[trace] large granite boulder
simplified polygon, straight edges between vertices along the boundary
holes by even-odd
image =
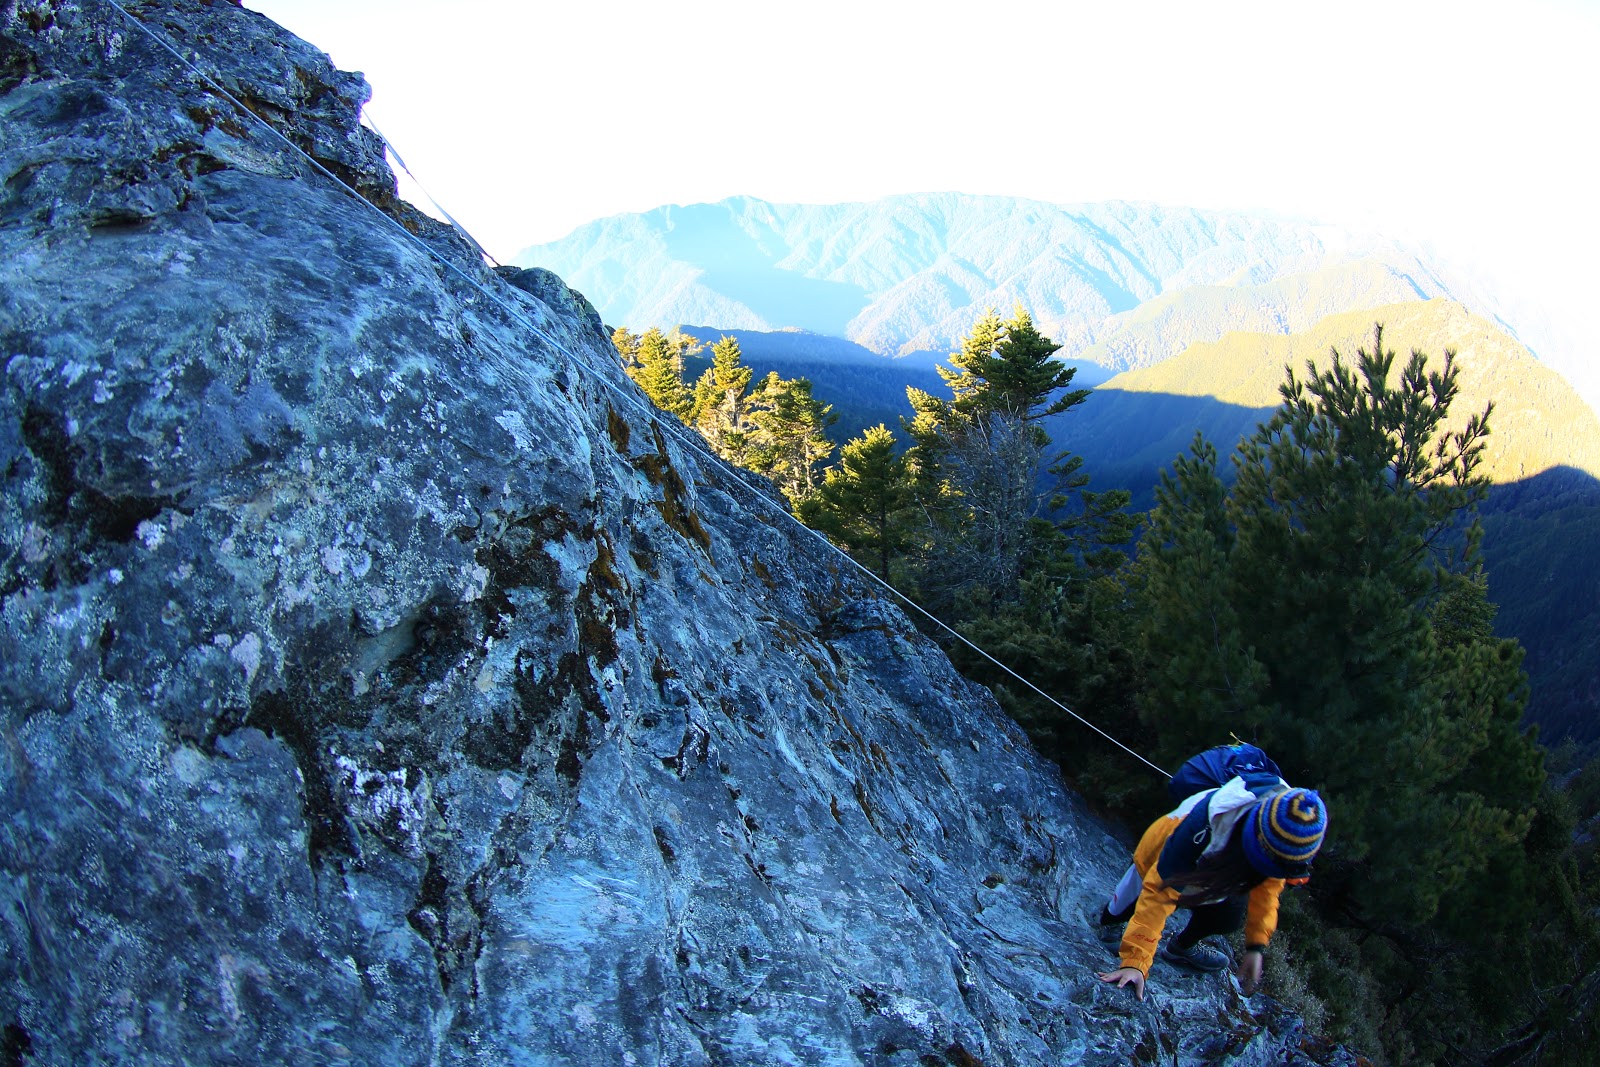
[[[1007,719],[844,560],[640,402],[586,302],[549,277],[496,276],[457,235],[398,201],[378,140],[357,123],[365,85],[259,15],[221,0],[126,4],[139,25],[102,0],[13,0],[0,8],[0,586],[0,1063],[771,1064],[1321,1063],[1342,1060],[1264,998],[1243,1001],[1227,981],[1158,969],[1146,1003],[1094,980],[1110,962],[1087,927],[1126,856]]]

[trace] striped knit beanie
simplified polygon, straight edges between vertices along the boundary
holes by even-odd
[[[1327,826],[1327,813],[1323,801],[1315,791],[1302,788],[1292,788],[1262,799],[1248,814],[1244,830],[1244,847],[1247,859],[1256,870],[1271,877],[1293,877],[1303,873],[1321,847]]]

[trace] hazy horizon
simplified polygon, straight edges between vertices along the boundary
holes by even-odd
[[[369,113],[436,198],[498,259],[563,236],[593,219],[745,195],[787,204],[859,202],[922,190],[1017,196],[1063,205],[1120,200],[1258,214],[1385,234],[1434,251],[1541,317],[1567,356],[1557,361],[1600,387],[1600,329],[1586,316],[1600,231],[1588,129],[1600,90],[1600,4],[1543,0],[1508,9],[1486,3],[1280,5],[1257,0],[1217,10],[1167,2],[1104,10],[1045,9],[1007,0],[973,15],[822,0],[800,16],[717,1],[672,8],[615,0],[534,10],[499,2],[459,3],[446,16],[418,0],[247,0],[373,84]]]

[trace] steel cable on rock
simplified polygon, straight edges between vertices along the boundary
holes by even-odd
[[[363,204],[412,243],[460,277],[535,336],[564,357],[573,370],[585,370],[584,361],[515,306],[491,290],[371,202],[236,97],[165,38],[129,12],[116,0],[103,0],[232,105],[248,121],[258,125]],[[775,508],[783,517],[821,544],[878,587],[1059,710],[1169,780],[1171,774],[1078,713],[972,641],[831,542],[822,533],[805,525],[787,509]],[[693,452],[717,468],[727,462],[710,451],[698,435],[678,421],[661,419],[661,412],[638,391],[629,391],[603,374],[589,373],[653,426],[671,436],[679,446]],[[774,509],[774,502],[736,475],[731,479],[766,509]],[[458,232],[488,259],[477,242],[434,200]],[[369,126],[398,161],[399,157],[379,131]]]
[[[371,131],[383,142],[387,156],[391,156],[416,187],[439,211],[450,225],[469,242],[482,257],[497,267],[503,266],[477,242],[475,238],[449,212],[442,203],[427,190],[399,153],[392,142],[380,129],[367,111],[363,109],[360,117]]]

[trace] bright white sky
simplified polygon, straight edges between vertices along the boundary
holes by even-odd
[[[1249,2],[818,0],[783,7],[725,0],[572,0],[526,3],[475,0],[245,0],[353,70],[364,71],[375,92],[368,112],[431,194],[498,259],[602,216],[747,194],[774,201],[826,203],[923,190],[1014,195],[1061,203],[1124,199],[1305,217],[1418,241],[1481,274],[1518,304],[1543,304],[1557,333],[1590,351],[1600,339],[1593,313],[1600,248],[1600,0]]]

